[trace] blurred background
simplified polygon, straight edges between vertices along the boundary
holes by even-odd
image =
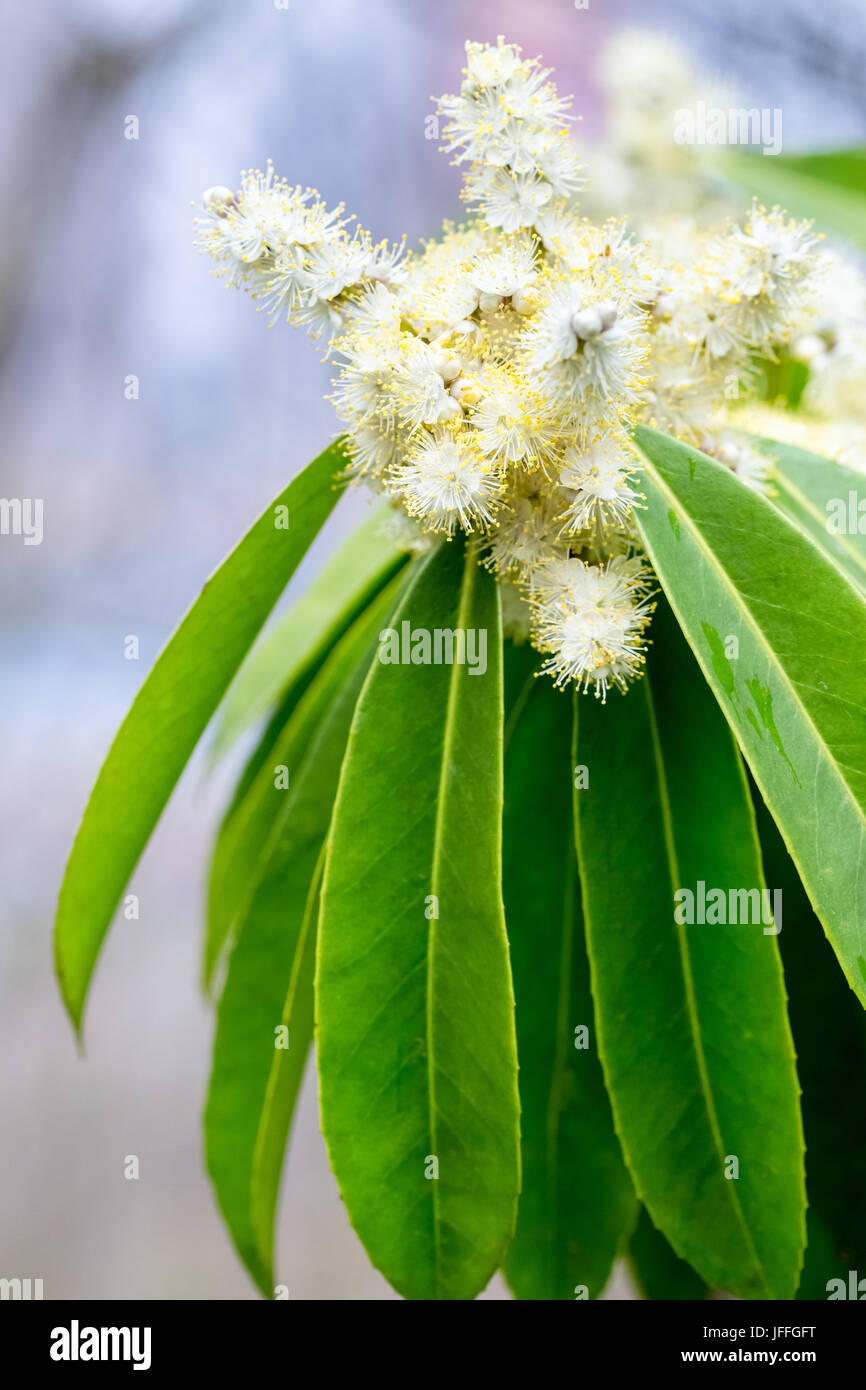
[[[376,238],[407,234],[410,245],[459,210],[457,173],[424,133],[431,95],[457,89],[465,39],[492,40],[500,33],[546,59],[583,120],[576,138],[593,142],[606,128],[600,73],[604,48],[623,27],[636,24],[682,43],[700,72],[739,91],[744,105],[783,109],[785,152],[866,143],[866,14],[859,0],[726,0],[434,0],[63,0],[3,1],[0,152],[4,209],[0,264],[0,495],[44,499],[44,543],[0,535],[0,886],[0,1276],[43,1278],[46,1298],[243,1298],[256,1296],[227,1239],[203,1169],[200,1116],[208,1074],[212,1017],[198,987],[203,885],[209,841],[233,767],[205,781],[201,756],[190,767],[134,878],[141,917],[116,922],[96,974],[87,1018],[86,1057],[79,1057],[52,976],[50,927],[64,861],[91,783],[118,723],[162,644],[208,574],[275,493],[334,433],[326,370],[303,335],[267,326],[243,295],[226,292],[193,249],[191,204],[209,184],[237,186],[240,169],[274,160],[277,171],[355,212]],[[395,1296],[371,1267],[344,1217],[319,1133],[313,1077],[308,1075],[293,1134],[282,1202],[278,1269],[293,1298],[375,1299]],[[627,1274],[616,1271],[606,1297],[633,1296]],[[139,638],[140,660],[124,659],[124,638]],[[139,1157],[140,1180],[125,1180],[124,1160]],[[294,581],[303,586],[321,555],[321,546]],[[497,1279],[484,1297],[509,1297]]]

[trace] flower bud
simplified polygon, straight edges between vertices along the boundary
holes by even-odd
[[[448,395],[441,408],[439,414],[439,421],[445,421],[460,417],[463,413],[463,409],[461,403],[452,395]]]
[[[602,332],[604,327],[601,314],[597,307],[580,310],[571,317],[571,328],[577,337],[585,340],[599,336]]]
[[[797,361],[808,364],[823,354],[826,350],[826,343],[818,334],[804,334],[796,339],[792,348],[792,355]]]
[[[202,196],[202,202],[205,209],[213,215],[220,216],[225,216],[228,208],[236,205],[235,195],[232,190],[224,186],[214,186],[206,189]]]
[[[491,312],[496,310],[502,302],[502,296],[498,294],[483,292],[479,294],[479,307],[482,312]]]
[[[462,360],[457,354],[449,354],[446,358],[440,371],[444,381],[450,383],[460,376],[462,369]]]
[[[512,308],[522,316],[530,315],[534,309],[531,291],[525,287],[520,287],[512,292],[511,299]]]
[[[477,385],[465,377],[460,376],[448,388],[449,394],[463,406],[476,404],[479,396]]]
[[[430,349],[428,358],[431,368],[444,378],[444,373],[446,364],[449,359],[449,354],[441,348],[434,345]]]

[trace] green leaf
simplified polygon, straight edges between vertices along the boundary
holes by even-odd
[[[855,149],[808,156],[762,156],[733,152],[727,153],[722,164],[723,171],[751,197],[756,197],[767,206],[781,204],[792,216],[814,219],[818,229],[832,232],[860,247],[866,247],[866,200],[864,174],[866,151]]]
[[[92,970],[118,901],[186,763],[245,654],[301,558],[335,504],[334,476],[343,457],[335,444],[310,464],[272,503],[210,579],[153,666],[115,738],[95,784],[71,852],[60,893],[55,930],[55,966],[66,1007],[78,1031]]]
[[[820,181],[854,190],[866,201],[866,148],[850,147],[837,150],[828,150],[809,153],[783,156],[782,168],[792,170]]]
[[[236,809],[224,819],[216,838],[209,875],[204,965],[205,982],[212,982],[217,963],[238,919],[245,914],[260,875],[263,858],[268,850],[268,835],[284,804],[286,795],[285,780],[298,765],[310,742],[326,708],[334,698],[345,678],[344,662],[329,659],[274,738]]]
[[[271,934],[263,947],[248,951],[229,980],[221,1004],[210,1085],[204,1119],[207,1165],[218,1201],[233,1242],[257,1286],[266,1297],[274,1296],[273,1250],[275,1213],[286,1145],[313,1033],[316,920],[321,874],[317,865],[301,899],[283,905],[282,920],[275,923],[284,941],[280,950],[272,921],[266,921],[264,930],[250,917],[256,938]],[[286,1028],[287,1048],[276,1048],[277,1028]],[[266,978],[262,972],[275,964],[276,978]],[[279,1001],[280,983],[286,997]]]
[[[409,559],[388,539],[383,525],[390,509],[380,505],[353,533],[278,624],[264,633],[243,664],[227,694],[211,752],[213,762],[227,751],[246,727],[271,709],[271,716],[241,774],[218,830],[211,858],[202,971],[205,989],[212,986],[219,962],[261,846],[254,822],[249,821],[250,802],[268,801],[271,778],[256,780],[266,763],[270,767],[292,755],[291,751],[275,747],[286,733],[289,719],[339,638]],[[294,725],[293,738],[303,740],[305,733]]]
[[[274,1049],[253,1152],[250,1180],[250,1212],[256,1249],[265,1271],[270,1275],[266,1287],[267,1292],[273,1280],[274,1227],[285,1152],[294,1109],[304,1075],[305,1063],[297,1046],[286,1049]],[[312,1039],[315,1013],[314,984],[320,892],[325,858],[325,845],[323,841],[305,904],[291,976],[279,1025],[288,1028],[288,1037],[303,1038]]]
[[[640,531],[662,585],[704,673],[736,735],[764,799],[777,822],[813,904],[853,989],[866,1002],[866,875],[861,871],[866,809],[866,600],[822,553],[765,498],[743,485],[728,469],[687,446],[641,426],[636,436],[647,460],[641,479],[647,506],[636,515]]]
[[[779,834],[766,808],[755,798],[767,882],[781,890],[785,922],[779,939],[790,1001],[789,1009],[798,1061],[806,1144],[807,1222],[808,1243],[798,1298],[827,1298],[830,1279],[847,1281],[850,1269],[866,1277],[866,1014],[843,978]]]
[[[501,898],[502,664],[498,590],[494,579],[476,564],[475,550],[456,541],[443,545],[425,562],[393,622],[397,632],[413,630],[416,661],[437,630],[477,635],[464,664],[373,664],[355,713],[331,828],[322,897],[317,970],[317,1042],[323,1133],[350,1219],[373,1262],[400,1293],[410,1298],[472,1298],[498,1267],[513,1230],[519,1181],[518,1096],[512,989]]]
[[[688,1263],[678,1257],[660,1231],[656,1229],[645,1208],[641,1207],[638,1222],[629,1246],[629,1262],[643,1297],[652,1300],[705,1300],[709,1292],[707,1285]]]
[[[866,590],[866,514],[861,532],[859,503],[866,500],[866,481],[862,474],[840,463],[795,446],[777,441],[749,436],[751,443],[773,459],[772,480],[777,493],[771,499],[784,514],[802,528],[817,547],[840,567],[861,591]]]
[[[219,1008],[205,1126],[207,1161],[217,1197],[238,1250],[263,1292],[271,1294],[273,1225],[282,1155],[312,1033],[315,926],[313,911],[318,895],[317,863],[322,851],[354,707],[374,650],[379,626],[393,607],[395,596],[389,589],[363,614],[338,645],[304,700],[314,714],[300,708],[292,722],[303,730],[303,738],[292,740],[288,790],[275,791],[270,773],[269,823],[259,825],[263,844],[238,931]],[[288,1029],[288,1049],[276,1047],[280,1025]],[[254,1162],[261,1134],[266,1160]]]
[[[810,374],[808,365],[789,355],[783,350],[772,359],[753,351],[751,358],[751,368],[755,373],[755,394],[759,399],[769,402],[776,408],[791,412],[799,409],[808,383]]]
[[[576,763],[587,767],[589,786],[575,793],[576,835],[601,1058],[620,1140],[640,1199],[675,1250],[711,1285],[741,1297],[790,1298],[796,1289],[804,1240],[803,1146],[794,1058],[776,939],[760,925],[763,879],[748,789],[733,740],[666,606],[657,610],[647,675],[627,693],[602,704],[582,696],[578,701]],[[751,920],[722,926],[700,907],[701,888],[721,893],[731,915]],[[692,894],[693,924],[688,924],[685,892]],[[751,900],[730,898],[739,889],[754,892]]]
[[[224,956],[239,903],[243,900],[245,887],[254,879],[256,861],[261,850],[261,841],[242,829],[248,822],[251,804],[268,799],[273,788],[273,768],[293,757],[294,746],[304,738],[304,730],[298,727],[311,702],[304,699],[331,651],[324,653],[320,663],[308,666],[291,684],[277,706],[243,768],[218,828],[210,859],[201,980],[206,991],[218,988],[218,967]],[[329,692],[320,684],[317,695],[312,697],[314,718],[318,705],[328,698]],[[267,777],[262,771],[266,766],[272,771]],[[223,897],[223,883],[229,885]],[[265,807],[265,822],[269,810]]]
[[[304,660],[282,656],[283,673],[291,663],[294,672],[277,709],[245,767],[229,807],[221,823],[214,844],[209,875],[203,966],[204,986],[211,985],[224,948],[252,882],[275,799],[282,795],[274,785],[274,768],[290,765],[308,740],[321,703],[332,697],[325,685],[317,685],[315,694],[310,696],[310,683],[343,631],[369,606],[402,568],[407,556],[392,550],[382,559],[381,514],[377,512],[377,525],[361,526],[357,543],[368,542],[379,560],[378,568],[368,564],[351,542],[337,553],[342,565],[351,565],[356,576],[375,568],[375,582],[368,577],[365,585],[338,614],[325,636],[320,633],[322,610],[340,591],[340,581],[333,572],[311,604],[304,606],[304,597],[287,616],[289,620],[303,606],[303,616],[294,627],[284,622],[272,636],[282,643],[298,640]],[[271,651],[272,668],[269,673],[266,660],[257,664],[270,703],[280,692],[276,689],[274,655]],[[239,703],[232,724],[237,732],[243,717]],[[253,708],[249,702],[243,708],[248,715]],[[290,717],[297,707],[299,718]]]
[[[503,886],[515,992],[522,1122],[522,1183],[516,1231],[505,1261],[505,1276],[518,1299],[574,1299],[576,1286],[585,1286],[591,1299],[601,1295],[614,1259],[637,1219],[637,1203],[616,1136],[597,1051],[572,830],[572,701],[548,679],[530,677],[531,685],[506,749]],[[521,664],[522,650],[506,646],[506,693],[510,689],[509,668]]]
[[[388,535],[385,523],[392,510],[384,503],[376,508],[355,528],[289,610],[261,637],[249,654],[228,691],[221,710],[210,751],[213,762],[222,757],[251,724],[262,718],[298,684],[312,677],[340,636],[409,558]]]
[[[287,698],[277,707],[240,773],[219,825],[212,848],[208,879],[208,894],[202,960],[202,983],[206,992],[214,986],[218,966],[223,956],[233,917],[224,913],[213,888],[216,864],[229,854],[232,840],[232,822],[240,811],[262,769],[270,758],[275,745],[284,732],[304,692],[299,685],[293,688]]]

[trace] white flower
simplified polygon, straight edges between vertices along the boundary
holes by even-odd
[[[407,438],[394,428],[371,425],[359,425],[348,435],[348,449],[351,461],[346,473],[350,476],[362,478],[366,481],[380,480],[398,465],[407,447]]]
[[[467,65],[460,95],[441,97],[438,111],[447,118],[444,130],[445,149],[449,152],[457,151],[456,162],[469,161],[477,166],[510,167],[517,172],[531,172],[537,155],[562,128],[569,102],[559,98],[546,70],[541,70],[533,60],[521,61],[517,47],[499,41],[495,49],[484,45],[467,44]]]
[[[585,293],[581,285],[565,283],[548,292],[524,339],[528,369],[530,373],[536,373],[574,356],[577,350],[578,342],[573,320],[584,306]]]
[[[752,448],[741,448],[737,453],[733,464],[733,468],[738,477],[748,486],[754,490],[764,495],[770,495],[774,490],[771,483],[771,470],[772,460]]]
[[[534,243],[524,232],[507,239],[499,249],[480,253],[469,268],[469,275],[478,294],[478,301],[482,311],[490,311],[507,299],[517,300],[518,311],[529,307],[531,288],[538,277]]]
[[[395,476],[395,482],[411,515],[417,517],[429,530],[445,532],[450,537],[459,527],[468,532],[492,522],[500,490],[499,476],[494,467],[471,447],[471,440],[442,430],[434,430],[421,437]]]
[[[695,360],[704,355],[711,367],[715,359],[727,359],[743,354],[749,347],[750,337],[754,337],[754,333],[749,333],[738,315],[734,314],[730,306],[722,303],[718,295],[711,293],[700,299],[695,299],[681,309],[677,326],[687,341],[694,345]]]
[[[366,274],[371,256],[371,250],[368,239],[357,230],[353,238],[335,242],[327,242],[314,245],[308,251],[305,264],[308,280],[309,295],[313,299],[330,301],[338,297],[348,286],[360,283]]]
[[[538,374],[541,386],[584,439],[605,425],[615,427],[618,412],[634,404],[642,386],[639,369],[648,352],[641,315],[621,311],[610,299],[596,300],[579,281],[553,285],[525,331],[522,344],[526,369],[531,378]]]
[[[714,240],[708,250],[703,272],[707,276],[699,314],[693,315],[692,340],[703,338],[702,346],[709,356],[722,356],[752,348],[771,354],[774,345],[790,336],[798,307],[813,291],[814,277],[822,266],[814,251],[817,238],[812,234],[810,223],[787,220],[777,209],[770,213],[754,206],[744,229],[736,226],[725,236]]]
[[[465,46],[467,61],[465,72],[464,90],[474,92],[488,87],[502,85],[517,74],[523,66],[518,46],[505,43],[503,36],[498,36],[496,48],[486,44],[467,42]]]
[[[812,233],[812,223],[787,220],[778,210],[768,213],[754,206],[745,229],[736,228],[732,243],[742,251],[742,262],[738,268],[735,283],[740,293],[749,299],[762,293],[786,302],[798,283],[811,269],[813,262],[811,253],[817,239]]]
[[[404,258],[405,254],[405,236],[402,241],[389,245],[386,240],[370,247],[364,270],[364,281],[378,283],[395,288],[405,283],[407,274]]]
[[[214,186],[204,191],[202,195],[202,206],[212,217],[222,217],[226,215],[229,208],[235,204],[235,196],[232,190],[224,186]]]
[[[606,438],[589,445],[584,451],[572,446],[566,451],[560,475],[561,486],[570,494],[568,506],[563,514],[564,531],[579,532],[603,525],[622,526],[627,520],[638,498],[634,485],[633,463],[625,454],[622,440]]]
[[[562,541],[558,520],[561,504],[558,494],[545,492],[540,485],[533,489],[529,482],[509,491],[487,541],[487,559],[499,575],[510,576],[531,587],[539,566],[567,556],[567,550]]]
[[[332,400],[341,416],[351,425],[394,424],[398,405],[398,385],[416,348],[417,340],[401,333],[397,301],[384,286],[375,286],[368,289],[357,304],[349,306],[346,329],[335,345],[339,369]]]
[[[642,394],[644,419],[655,428],[680,436],[690,442],[696,442],[696,435],[702,422],[709,416],[718,398],[718,382],[681,339],[670,351],[666,343],[660,350],[658,340],[653,338],[653,352],[647,374],[649,381]],[[739,374],[732,374],[739,392]]]
[[[332,338],[343,328],[349,303],[367,284],[378,283],[400,286],[405,276],[402,243],[389,247],[385,241],[374,246],[368,234],[358,228],[351,236],[346,231],[341,206],[331,212],[311,189],[292,188],[276,177],[270,164],[265,172],[245,172],[238,196],[221,187],[209,189],[202,199],[209,218],[198,222],[200,243],[232,284],[246,286],[273,319],[283,313],[292,322],[306,327],[316,338],[326,329]]]
[[[488,457],[500,464],[519,465],[529,469],[544,468],[556,454],[558,421],[549,401],[523,378],[500,369],[490,371],[485,378],[484,391],[473,410],[472,419],[479,448]]]
[[[563,131],[553,140],[548,141],[538,152],[535,163],[539,171],[550,185],[556,197],[571,198],[582,187],[585,181],[581,163],[576,151],[567,136],[567,132]]]
[[[328,340],[328,356],[334,341],[343,330],[345,326],[343,307],[325,298],[310,297],[305,299],[294,313],[292,321],[297,325],[305,328],[313,339],[318,339],[326,333]]]
[[[399,422],[410,431],[424,425],[432,425],[454,419],[462,415],[462,405],[446,388],[459,372],[449,377],[450,356],[418,340],[404,336],[402,357],[389,385],[393,400],[393,410]]]
[[[613,684],[623,689],[641,673],[646,651],[643,637],[652,609],[646,578],[639,560],[615,559],[603,567],[573,559],[550,566],[547,583],[542,579],[539,594],[535,596],[538,645],[550,654],[542,669],[552,674],[558,686],[574,680],[585,692],[593,685],[596,695],[604,699]]]
[[[505,89],[505,99],[509,114],[532,125],[541,132],[558,133],[563,129],[563,123],[572,119],[568,113],[571,105],[571,98],[559,98],[555,85],[548,81],[552,70],[539,68],[532,59],[524,63],[520,72],[509,80]]]
[[[582,258],[580,269],[586,269],[586,254],[583,249],[584,223],[577,207],[571,199],[553,197],[540,211],[534,223],[534,230],[541,239],[544,249],[552,257],[578,256]]]
[[[479,256],[495,249],[495,235],[488,229],[477,225],[456,228],[446,223],[442,240],[426,243],[422,254],[413,256],[407,266],[405,282],[399,289],[403,315],[417,333],[428,338],[441,337],[469,319],[478,307],[478,290],[473,279],[473,268]]]
[[[469,202],[477,205],[489,226],[500,228],[507,233],[516,232],[532,226],[553,193],[550,183],[536,173],[513,174],[508,169],[483,167],[467,177],[464,195]]]
[[[465,169],[463,193],[479,214],[462,226],[449,223],[414,255],[348,227],[340,208],[328,210],[317,194],[261,173],[244,174],[238,194],[219,186],[206,191],[198,238],[230,282],[247,290],[260,306],[326,337],[336,365],[332,399],[345,424],[350,475],[387,494],[422,536],[482,532],[485,561],[502,587],[514,636],[529,634],[558,685],[570,681],[601,696],[640,675],[651,605],[645,564],[636,554],[640,467],[630,442],[630,427],[641,419],[713,452],[750,487],[768,490],[768,460],[742,440],[742,407],[727,412],[726,403],[753,392],[758,354],[773,357],[789,338],[810,368],[805,400],[862,419],[866,352],[866,284],[858,267],[827,292],[810,226],[754,207],[744,226],[716,232],[709,215],[683,217],[667,193],[685,154],[672,140],[665,107],[682,73],[662,55],[661,74],[640,72],[639,91],[625,81],[616,98],[629,110],[610,169],[622,173],[615,187],[635,195],[637,210],[654,216],[642,242],[634,239],[621,215],[596,224],[582,215],[576,201],[584,176],[565,124],[570,118],[547,72],[501,39],[494,47],[470,43],[461,91],[441,99],[445,146]],[[663,127],[666,144],[653,157]]]
[[[297,308],[309,299],[309,281],[306,249],[298,243],[281,247],[275,254],[267,272],[263,272],[259,285],[253,291],[254,298],[260,301],[272,322],[283,313],[291,322]]]
[[[357,300],[347,305],[347,312],[355,338],[365,333],[370,333],[382,343],[386,342],[390,345],[396,345],[399,338],[401,319],[401,304],[396,295],[385,283],[370,281],[365,284]]]
[[[235,196],[222,187],[208,190],[204,199],[208,217],[199,223],[201,244],[213,257],[232,283],[239,283],[260,269],[268,269],[274,256],[292,246],[309,246],[318,242],[338,240],[343,228],[342,207],[329,211],[313,190],[292,187],[275,177],[273,167],[269,164],[266,171],[248,171],[243,174],[240,192]]]
[[[530,173],[537,167],[540,155],[550,142],[550,134],[545,130],[541,130],[527,121],[512,116],[507,118],[495,134],[489,135],[485,141],[481,162],[489,166],[500,167],[507,166],[515,173]]]

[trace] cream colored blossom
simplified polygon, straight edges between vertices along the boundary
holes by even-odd
[[[461,90],[441,99],[444,147],[463,171],[463,194],[474,215],[407,255],[402,244],[377,243],[317,195],[276,178],[272,168],[244,175],[238,192],[216,187],[205,195],[198,239],[229,283],[244,289],[272,318],[283,316],[324,340],[334,371],[332,399],[345,428],[348,475],[387,495],[433,544],[462,532],[479,538],[483,560],[501,584],[508,633],[535,643],[553,680],[604,696],[641,675],[652,604],[650,574],[636,547],[641,470],[629,431],[644,420],[712,453],[752,488],[770,488],[767,458],[746,445],[726,415],[756,380],[756,359],[773,357],[792,334],[809,361],[842,363],[862,352],[861,324],[846,330],[845,345],[814,309],[820,257],[809,226],[755,206],[742,224],[705,225],[695,217],[657,215],[642,239],[630,232],[626,206],[597,224],[582,213],[583,162],[569,131],[568,102],[558,96],[549,72],[501,38],[495,46],[469,43]],[[683,73],[673,65],[669,80],[643,84],[645,116],[655,122]],[[805,325],[810,306],[817,324],[810,343]]]

